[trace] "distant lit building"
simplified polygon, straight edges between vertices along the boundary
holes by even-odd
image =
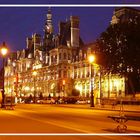
[[[21,50],[10,54],[7,60],[7,63],[5,67],[5,92],[8,97],[12,94],[18,97],[28,97],[31,95],[33,96],[34,91],[36,91],[36,96],[42,95],[47,97],[50,96],[54,97],[54,96],[58,97],[67,96],[72,96],[72,90],[76,89],[80,91],[80,96],[85,97],[90,97],[90,72],[89,63],[87,59],[90,54],[93,53],[94,44],[85,45],[79,35],[80,31],[79,26],[79,17],[75,16],[71,16],[69,21],[63,22],[59,22],[59,33],[56,35],[53,34],[52,16],[50,8],[48,11],[47,18],[45,23],[44,34],[43,38],[38,34],[33,34],[32,37],[26,39],[27,44],[26,49]],[[110,77],[105,76],[100,79],[100,68],[98,64],[94,64],[94,90],[95,98],[108,97],[106,98],[114,97],[118,97],[120,91],[124,94],[124,79],[116,75],[110,75]],[[33,71],[36,71],[37,73],[35,77],[33,77]]]
[[[136,22],[131,20],[133,19],[140,18],[140,10],[134,8],[128,7],[121,7],[119,8],[115,8],[112,18],[111,23],[113,25],[118,23],[131,22]]]

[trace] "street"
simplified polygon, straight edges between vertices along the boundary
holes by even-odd
[[[19,104],[21,105],[17,105],[15,110],[0,110],[0,119],[1,121],[0,126],[0,130],[1,134],[5,133],[28,134],[32,134],[30,133],[37,134],[62,134],[117,134],[116,129],[117,124],[112,120],[106,117],[109,115],[116,115],[120,112],[116,111],[98,110],[82,108],[72,108],[71,105],[65,106],[67,107],[63,107],[60,105],[53,105],[25,104]],[[126,133],[126,134],[135,133],[140,133],[139,126],[140,126],[140,122],[138,121],[128,121],[127,123],[128,129]],[[60,139],[67,137],[67,139],[71,137],[73,138],[71,139],[83,139],[88,137],[86,136],[47,136],[51,139],[57,137],[57,139],[62,138]],[[102,135],[104,136],[94,136],[96,139],[100,139],[101,137],[105,139],[116,139],[116,137],[122,137],[120,136],[106,136]],[[140,113],[134,112],[126,112],[127,115],[135,115],[139,116]],[[137,139],[139,137],[137,136],[122,136],[124,140],[125,139],[132,138],[132,137]],[[7,138],[10,136],[1,136],[1,139]],[[17,140],[19,137],[21,140],[21,136],[16,136]],[[93,136],[88,136],[90,140]],[[12,135],[10,139],[12,138],[15,139]],[[46,137],[46,136],[42,136],[43,138]],[[30,137],[31,139],[31,136],[27,136]],[[40,136],[35,136],[38,137]]]

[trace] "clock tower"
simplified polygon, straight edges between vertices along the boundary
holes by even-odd
[[[52,15],[50,7],[48,8],[48,12],[46,16],[47,18],[45,24],[45,32],[48,33],[53,33],[53,29],[52,20]]]
[[[44,32],[45,32],[43,41],[44,43],[43,44],[47,51],[48,51],[54,47],[53,38],[53,31],[52,16],[51,9],[49,6],[48,11],[48,12],[46,16],[47,18],[46,17]]]

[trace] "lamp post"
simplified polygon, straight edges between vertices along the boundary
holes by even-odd
[[[66,81],[64,79],[62,85],[63,83],[63,95],[65,98],[65,87]]]
[[[2,99],[1,108],[4,108],[5,104],[4,106],[5,102],[5,93],[4,84],[5,70],[4,68],[5,64],[5,58],[8,52],[8,49],[5,43],[4,41],[0,49],[0,52],[2,56],[3,60],[3,67],[2,65],[3,69],[3,72],[2,77],[3,75],[2,88],[3,88],[2,91]]]
[[[93,85],[93,73],[94,73],[92,69],[92,65],[95,60],[95,56],[91,54],[88,59],[90,64],[90,89],[91,87],[90,94],[91,94],[90,97],[91,97],[90,102],[90,106],[93,107],[94,107],[94,98]]]
[[[33,83],[34,81],[34,99],[33,101],[35,104],[36,100],[36,95],[35,84],[35,80],[37,73],[36,71],[33,71],[32,76],[33,74],[34,79]]]
[[[103,67],[99,66],[99,72],[100,70],[99,79],[99,87],[100,99],[100,104],[101,104],[103,96],[102,91],[102,68]]]

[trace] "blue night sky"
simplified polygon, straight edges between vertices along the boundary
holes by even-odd
[[[4,8],[0,7],[0,43],[1,45],[4,40],[6,42],[11,51],[12,51],[20,50],[26,47],[26,37],[31,36],[33,32],[34,33],[39,33],[43,35],[43,30],[45,19],[46,19],[47,7],[41,8],[42,7],[34,8],[33,7],[27,8],[12,8],[8,7]],[[58,25],[59,21],[64,21],[70,17],[72,15],[76,15],[80,17],[80,34],[84,42],[87,43],[95,41],[97,37],[99,37],[100,33],[104,31],[110,23],[114,8],[105,8],[101,7],[97,8],[92,7],[92,8],[87,7],[87,8],[72,8],[68,7],[66,8],[58,7],[60,8],[52,7],[53,21],[54,29],[56,34],[58,31]],[[140,3],[140,0],[69,0],[71,1],[61,0],[57,1],[57,0],[7,0],[0,0],[0,4],[92,4],[118,4],[129,3],[133,4]]]

